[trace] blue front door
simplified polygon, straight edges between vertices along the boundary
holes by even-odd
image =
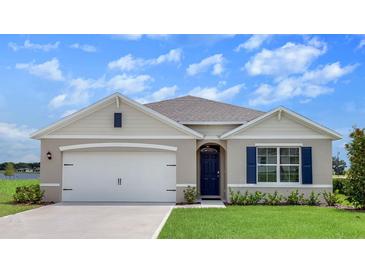
[[[219,146],[203,146],[200,151],[200,191],[202,196],[217,196],[220,194],[219,187],[219,175],[220,177],[219,170]]]

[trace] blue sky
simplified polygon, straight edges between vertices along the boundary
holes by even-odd
[[[365,36],[353,35],[0,35],[0,161],[39,161],[39,142],[28,138],[30,133],[51,123],[116,91],[142,102],[156,101],[190,94],[266,111],[282,105],[343,134],[344,139],[333,144],[333,152],[345,157],[344,143],[348,141],[348,133],[353,125],[364,127],[365,105],[364,85],[365,81]]]

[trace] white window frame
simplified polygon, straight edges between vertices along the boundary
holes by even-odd
[[[291,186],[297,184],[302,184],[302,174],[301,165],[302,167],[301,158],[301,150],[299,146],[258,146],[260,147],[256,147],[256,182],[257,184],[266,185],[274,185],[272,184],[281,185],[289,185]],[[283,164],[283,166],[299,166],[299,181],[297,182],[281,182],[280,177],[280,166],[281,168],[280,159],[280,149],[283,148],[297,148],[299,151],[299,164]],[[276,182],[259,182],[258,177],[258,173],[259,161],[258,156],[259,158],[258,149],[261,148],[275,148],[277,151],[277,156],[276,154],[277,159],[277,163],[275,164],[261,164],[261,166],[276,166]]]

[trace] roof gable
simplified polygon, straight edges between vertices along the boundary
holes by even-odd
[[[264,112],[229,104],[206,99],[189,95],[173,99],[146,104],[146,106],[182,124],[243,124],[264,114]]]
[[[202,138],[203,136],[199,133],[185,126],[180,124],[173,120],[158,113],[153,110],[146,107],[118,93],[115,93],[102,100],[67,117],[51,125],[32,134],[30,138],[39,139],[51,137],[53,133],[57,133],[64,132],[61,130],[69,126],[71,127],[71,134],[73,129],[72,125],[75,125],[77,128],[77,124],[80,120],[85,119],[91,115],[96,112],[100,112],[112,104],[119,107],[120,104],[124,104],[135,111],[142,112],[145,116],[151,118],[149,119],[157,120],[167,126],[194,138]]]
[[[220,136],[223,139],[234,139],[259,137],[264,138],[271,138],[271,139],[287,137],[288,139],[294,136],[304,138],[325,138],[337,140],[343,138],[340,134],[313,121],[290,110],[283,107],[279,107],[259,117],[224,134]]]

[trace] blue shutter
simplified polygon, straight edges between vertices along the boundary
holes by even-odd
[[[302,183],[305,184],[311,184],[313,183],[312,170],[312,148],[310,147],[302,147],[301,153],[302,163]]]
[[[256,184],[256,147],[247,147],[246,150],[246,156],[247,174],[247,183],[250,184]]]
[[[121,128],[122,126],[122,113],[114,113],[114,128]]]

